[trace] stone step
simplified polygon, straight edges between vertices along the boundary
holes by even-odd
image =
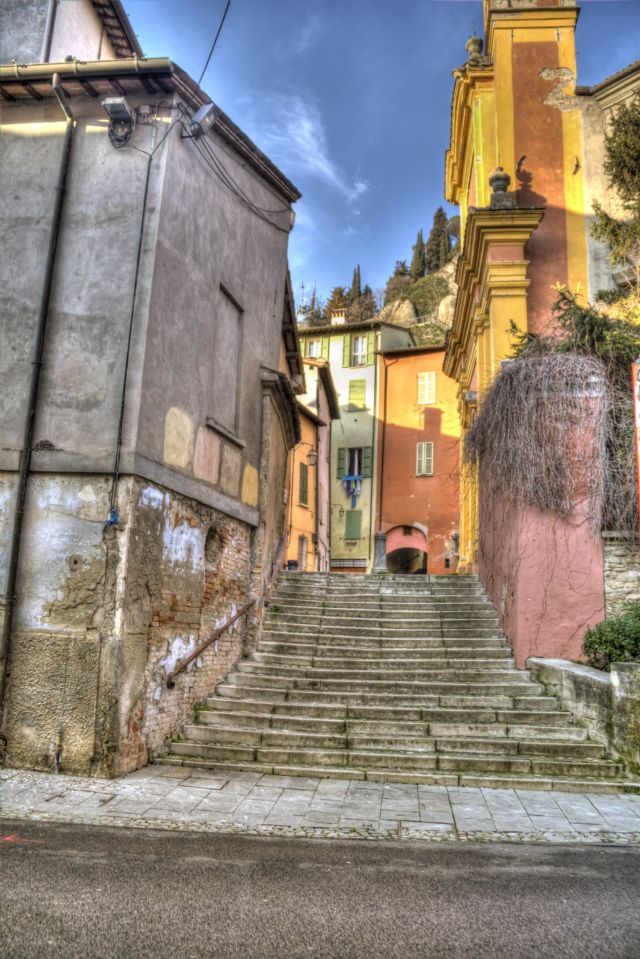
[[[373,704],[390,705],[397,703],[419,704],[423,706],[445,704],[453,704],[462,697],[475,698],[479,705],[488,701],[495,705],[497,701],[507,709],[514,700],[533,698],[541,696],[541,690],[533,684],[456,684],[407,684],[409,691],[400,690],[397,683],[391,691],[372,691],[369,684],[363,684],[361,689],[305,689],[229,683],[222,683],[216,689],[220,695],[232,697],[287,701],[300,703],[320,700],[326,703],[337,703],[369,705]]]
[[[367,687],[373,690],[395,691],[400,687],[409,690],[413,686],[419,688],[424,684],[452,683],[459,684],[509,683],[520,684],[530,675],[506,665],[501,670],[499,662],[486,669],[477,668],[466,670],[456,667],[449,669],[415,669],[393,670],[386,668],[374,668],[362,670],[328,669],[317,667],[304,668],[280,665],[272,666],[251,661],[245,661],[238,664],[236,671],[228,675],[228,680],[241,685],[259,680],[279,687],[359,690]]]
[[[515,662],[507,649],[503,650],[490,650],[483,655],[467,656],[450,656],[442,651],[440,656],[400,658],[396,656],[357,658],[349,659],[326,655],[294,655],[264,652],[257,652],[251,656],[251,662],[274,667],[278,666],[287,667],[358,670],[362,671],[390,669],[390,670],[409,669],[423,670],[428,669],[481,669],[487,666],[491,668],[506,666],[515,669]]]
[[[538,790],[574,793],[624,794],[640,794],[640,782],[617,778],[612,779],[529,776],[497,773],[478,774],[430,771],[422,772],[375,769],[365,769],[295,766],[234,762],[215,762],[196,756],[180,756],[175,755],[158,758],[156,763],[179,767],[185,765],[197,769],[224,772],[255,772],[294,777],[311,777],[323,779],[366,780],[373,782],[410,783],[458,787]]]
[[[310,731],[221,723],[216,725],[208,724],[189,725],[184,729],[189,742],[202,742],[218,745],[284,746],[288,749],[299,749],[309,747],[325,750],[345,750],[401,751],[407,753],[424,750],[437,753],[480,753],[484,756],[521,755],[557,758],[601,759],[604,755],[604,746],[586,741],[569,741],[515,738],[508,736],[479,737],[467,736],[459,738],[451,736],[439,736],[429,732],[427,724],[412,724],[412,729],[399,734],[360,734],[349,729],[343,732]]]
[[[571,724],[570,714],[557,711],[555,698],[549,701],[540,697],[526,701],[532,707],[527,709],[503,708],[476,708],[473,704],[456,708],[401,705],[391,706],[373,706],[308,703],[269,702],[264,700],[236,699],[219,696],[209,698],[206,703],[207,710],[235,713],[241,712],[272,716],[280,723],[280,717],[305,720],[360,721],[377,723],[421,721],[454,725],[458,723],[532,725],[539,726]],[[206,710],[201,714],[206,716]]]
[[[504,647],[506,643],[503,636],[474,637],[453,637],[445,636],[423,637],[398,637],[378,636],[374,638],[359,637],[355,640],[339,635],[329,636],[325,635],[321,636],[316,632],[299,631],[294,634],[268,627],[263,630],[264,642],[293,643],[308,643],[347,649],[356,651],[363,648],[378,649],[411,648],[418,650],[425,648],[438,648],[451,646],[461,648],[462,646],[475,647],[495,646]]]
[[[260,644],[260,649],[252,655],[256,661],[267,662],[281,662],[310,661],[314,664],[343,664],[347,669],[356,664],[365,668],[369,662],[382,664],[396,662],[429,664],[445,658],[450,662],[469,662],[477,660],[495,660],[512,659],[511,650],[507,645],[469,648],[437,646],[417,650],[412,648],[396,648],[374,649],[365,647],[340,651],[331,646],[312,643],[289,644],[273,643],[267,641]]]
[[[329,766],[335,769],[352,767],[361,769],[378,768],[401,770],[430,770],[464,772],[494,772],[552,776],[614,778],[621,770],[617,764],[602,760],[577,760],[519,755],[515,756],[483,755],[472,753],[436,753],[430,750],[397,752],[368,749],[345,749],[283,748],[273,746],[248,746],[189,741],[171,744],[170,751],[173,755],[201,756],[213,760],[255,762],[263,764],[321,767]]]

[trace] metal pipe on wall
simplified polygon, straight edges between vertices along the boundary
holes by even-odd
[[[5,704],[16,588],[26,497],[31,461],[36,412],[51,293],[66,186],[73,136],[76,124],[61,87],[59,75],[55,73],[52,80],[52,88],[66,117],[66,125],[55,194],[51,228],[41,297],[36,327],[34,354],[20,459],[7,582],[4,620],[0,640],[0,759],[5,756],[7,743],[4,727]]]

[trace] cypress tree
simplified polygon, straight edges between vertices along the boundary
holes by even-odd
[[[353,303],[362,296],[361,282],[361,276],[360,265],[358,264],[354,270],[350,294],[351,302]]]
[[[420,229],[417,235],[416,242],[413,247],[413,255],[409,272],[413,280],[417,280],[425,276],[426,268],[425,247],[422,229]]]
[[[426,268],[427,273],[433,273],[440,269],[448,260],[451,246],[450,241],[447,216],[443,208],[439,207],[434,214],[433,223],[425,248]]]

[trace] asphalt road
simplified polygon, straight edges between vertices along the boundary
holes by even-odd
[[[613,959],[640,958],[640,847],[624,847],[440,844],[276,839],[0,821],[0,956],[4,959],[39,957],[134,959],[141,957],[270,959],[284,957],[441,959],[512,959]]]

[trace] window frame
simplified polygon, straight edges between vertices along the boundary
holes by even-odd
[[[436,402],[436,371],[422,371],[418,373],[418,406],[434,405]]]
[[[353,334],[351,338],[350,365],[355,368],[363,367],[367,367],[368,349],[368,340],[366,332],[365,334]],[[357,350],[356,346],[359,342],[363,347],[362,351]]]
[[[428,477],[434,475],[434,443],[431,441],[421,441],[416,444],[416,477]],[[428,465],[431,469],[426,469]]]

